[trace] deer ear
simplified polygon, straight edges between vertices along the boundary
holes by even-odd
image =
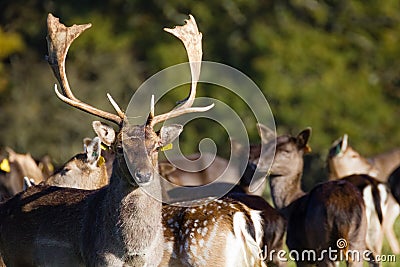
[[[183,125],[173,124],[172,125],[164,126],[160,129],[160,133],[159,134],[161,141],[161,147],[169,144],[172,142],[179,136],[183,129]]]
[[[6,151],[8,154],[8,158],[9,162],[13,162],[17,160],[16,159],[17,154],[16,156],[17,153],[12,149],[8,147],[6,147]]]
[[[89,146],[92,141],[92,140],[91,138],[87,138],[87,137],[83,139],[83,145],[84,151],[86,154],[87,150],[88,146]]]
[[[87,156],[87,160],[91,165],[96,164],[100,158],[101,154],[101,143],[99,138],[97,137],[95,137],[87,146],[85,150],[85,152]]]
[[[311,128],[309,127],[299,133],[297,137],[297,145],[299,149],[304,149],[306,153],[307,152],[309,151],[308,141],[311,135]]]
[[[92,126],[95,132],[100,139],[102,143],[103,143],[108,146],[111,146],[115,139],[115,130],[110,126],[99,121],[93,121],[92,124]]]
[[[260,123],[257,123],[257,129],[262,142],[264,144],[268,143],[270,141],[276,137],[275,131],[274,131],[267,126]]]
[[[348,135],[346,134],[345,133],[342,139],[341,146],[340,148],[341,152],[345,152],[347,150],[348,146]]]

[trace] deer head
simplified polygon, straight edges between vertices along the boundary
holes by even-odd
[[[273,162],[272,166],[270,170],[270,175],[287,175],[301,173],[303,168],[303,155],[311,150],[308,145],[308,141],[310,137],[311,133],[311,128],[307,128],[300,132],[296,137],[287,135],[279,136],[277,139],[275,156]],[[263,155],[270,155],[272,154],[266,153]],[[291,165],[291,168],[286,167]]]
[[[344,133],[344,136],[334,141],[329,151],[327,161],[330,175],[330,179],[338,179],[354,174],[367,174],[373,177],[377,176],[377,171],[371,163],[367,159],[363,157],[355,150],[349,145],[348,139],[348,135]]]
[[[61,93],[55,85],[55,91],[58,97],[64,102],[74,107],[112,122],[116,124],[119,128],[114,140],[108,135],[113,132],[108,128],[98,125],[94,125],[96,133],[103,139],[108,139],[108,143],[113,143],[113,147],[116,154],[116,158],[114,164],[114,171],[121,172],[125,178],[127,183],[133,186],[146,185],[153,181],[156,172],[158,149],[173,141],[182,132],[182,126],[178,125],[163,126],[158,132],[153,129],[155,125],[164,121],[187,113],[196,112],[201,112],[209,110],[213,105],[205,107],[192,107],[196,92],[196,87],[200,72],[202,54],[201,43],[202,35],[198,31],[197,26],[192,15],[185,26],[177,27],[173,29],[164,29],[180,39],[184,44],[188,54],[192,77],[191,89],[188,98],[179,106],[173,110],[167,113],[155,116],[154,113],[154,100],[151,101],[151,111],[145,124],[141,125],[130,125],[128,120],[125,114],[109,94],[106,95],[118,114],[115,114],[100,110],[77,99],[71,91],[66,75],[65,68],[65,61],[67,52],[73,41],[85,30],[91,26],[90,24],[78,25],[74,25],[68,28],[58,22],[60,21],[50,14],[48,18],[49,33],[47,38],[49,50],[49,55],[48,60],[61,87]],[[133,171],[132,175],[127,175],[129,172],[127,162]]]
[[[73,157],[45,181],[45,184],[54,186],[69,187],[90,190],[97,189],[108,184],[108,176],[104,159],[101,155],[101,142],[99,137],[95,137],[94,139],[86,138],[84,140],[84,152],[78,154]]]

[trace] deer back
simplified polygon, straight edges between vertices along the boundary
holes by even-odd
[[[229,198],[218,200],[205,200],[203,205],[200,199],[196,206],[183,207],[175,206],[163,206],[163,220],[165,244],[164,247],[164,254],[161,266],[266,266],[262,259],[261,251],[263,242],[263,224],[260,211],[253,210],[242,203]]]
[[[173,164],[168,161],[162,161],[159,165],[160,174],[172,183],[182,186],[198,186],[207,184],[217,181],[215,180],[226,182],[233,182],[234,177],[239,177],[238,169],[235,167],[228,169],[229,161],[218,156],[208,153],[196,153],[183,157],[185,158],[176,158],[172,159]],[[183,170],[174,166],[184,166]]]

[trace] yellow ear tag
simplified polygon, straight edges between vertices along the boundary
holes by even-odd
[[[54,172],[54,167],[52,163],[48,163],[47,166],[51,174],[52,173]]]
[[[312,151],[311,147],[308,145],[307,144],[304,148],[304,153],[311,153]]]
[[[173,148],[173,144],[171,143],[166,145],[162,147],[161,146],[161,151],[171,150]]]
[[[104,150],[108,150],[109,148],[109,147],[102,143],[101,144],[101,149]]]
[[[4,158],[0,164],[0,170],[1,170],[8,173],[10,172],[10,165],[8,159],[5,158],[5,160]]]
[[[97,163],[97,166],[100,167],[105,163],[105,161],[104,157],[100,156],[100,157]]]

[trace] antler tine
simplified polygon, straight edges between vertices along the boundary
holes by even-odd
[[[61,94],[58,90],[56,85],[55,87],[56,95],[64,102],[81,110],[115,123],[121,126],[125,118],[125,114],[120,110],[118,105],[114,105],[115,101],[111,102],[114,107],[118,107],[117,111],[118,115],[100,110],[92,106],[81,101],[75,97],[70,88],[65,69],[65,62],[67,53],[72,43],[82,32],[91,27],[91,24],[74,25],[70,27],[67,27],[63,24],[59,22],[59,18],[54,17],[52,14],[49,14],[47,19],[48,29],[47,41],[48,45],[48,62],[52,69],[56,78],[61,86],[62,92]]]
[[[182,105],[167,113],[156,116],[150,121],[151,127],[158,123],[166,120],[170,118],[176,117],[187,113],[198,112],[203,112],[208,110],[212,108],[214,104],[204,107],[192,107],[195,98],[196,92],[197,83],[199,79],[201,67],[202,55],[202,34],[198,30],[196,22],[193,16],[189,14],[189,19],[185,21],[185,25],[181,26],[177,26],[172,29],[168,28],[164,28],[165,31],[171,33],[182,41],[186,49],[189,61],[191,73],[191,88],[190,93],[188,97]]]

